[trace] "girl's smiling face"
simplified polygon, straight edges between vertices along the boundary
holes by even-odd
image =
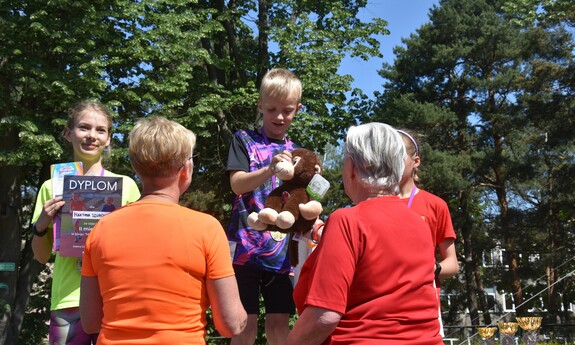
[[[109,130],[110,125],[107,116],[91,108],[87,108],[77,116],[73,127],[66,129],[65,137],[73,146],[75,160],[86,161],[98,161],[105,147],[109,145],[111,138]]]

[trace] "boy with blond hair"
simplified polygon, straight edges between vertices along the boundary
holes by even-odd
[[[233,205],[231,219],[228,228],[228,236],[235,271],[242,303],[248,314],[248,321],[245,330],[238,336],[232,338],[232,345],[252,345],[257,335],[257,320],[259,309],[259,295],[263,295],[266,313],[265,331],[268,345],[283,345],[289,333],[289,317],[295,313],[295,307],[292,296],[293,288],[290,278],[291,268],[288,255],[288,238],[284,233],[265,231],[257,231],[248,226],[247,220],[248,214],[261,211],[268,195],[279,183],[274,174],[274,165],[283,160],[291,161],[291,151],[298,147],[285,136],[289,126],[301,107],[302,84],[298,77],[287,69],[277,68],[268,71],[262,80],[260,88],[260,95],[257,106],[263,117],[262,127],[255,130],[241,130],[235,133],[230,147],[227,166],[231,187],[236,196]]]

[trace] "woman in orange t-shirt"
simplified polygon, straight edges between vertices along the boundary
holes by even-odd
[[[187,190],[191,182],[193,167],[192,159],[196,136],[178,123],[159,117],[140,119],[130,134],[129,152],[132,166],[143,183],[142,199],[102,217],[88,236],[83,259],[80,304],[81,319],[86,333],[100,332],[97,344],[205,344],[206,311],[211,305],[213,318],[217,331],[225,337],[235,336],[245,328],[247,315],[241,303],[224,230],[216,219],[209,215],[186,208],[178,204],[180,196]]]

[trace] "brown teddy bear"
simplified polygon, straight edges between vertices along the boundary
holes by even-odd
[[[263,208],[259,213],[253,212],[248,216],[248,224],[255,230],[261,231],[266,230],[286,233],[303,235],[310,231],[315,221],[323,210],[320,202],[312,198],[305,189],[315,175],[322,173],[322,165],[318,156],[308,149],[300,148],[291,152],[292,156],[292,163],[285,161],[277,163],[275,167],[275,175],[284,182],[268,195]],[[290,256],[290,262],[293,266],[297,266],[298,256],[297,249],[298,245],[297,241],[292,241],[290,236],[289,250]]]

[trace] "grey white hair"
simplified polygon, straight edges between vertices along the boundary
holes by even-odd
[[[352,159],[356,167],[356,171],[360,178],[360,181],[370,188],[385,195],[396,195],[400,192],[399,185],[405,166],[406,152],[404,143],[400,134],[392,127],[386,124],[374,122],[350,127],[348,131],[344,150],[344,154]]]

